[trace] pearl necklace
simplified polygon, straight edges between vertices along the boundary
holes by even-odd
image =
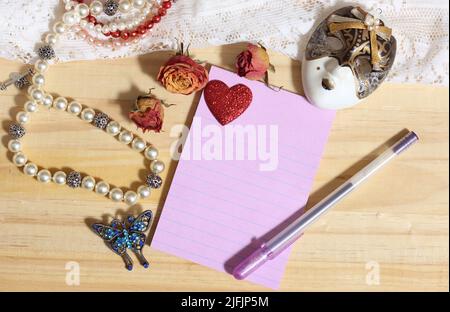
[[[90,43],[100,47],[113,48],[118,48],[139,42],[142,38],[146,37],[147,33],[153,29],[154,25],[160,22],[162,17],[167,14],[167,10],[172,7],[172,0],[130,0],[122,0],[118,2],[115,0],[108,0],[103,4],[97,0],[93,1],[89,6],[82,0],[63,0],[65,4],[65,8],[67,12],[63,15],[63,22],[67,25],[73,27],[78,36]],[[114,16],[118,10],[124,14],[130,12],[132,7],[137,10],[131,18],[125,18],[121,15],[118,19],[111,21],[101,21],[97,20],[102,13],[109,16]],[[109,37],[106,40],[102,37]]]
[[[95,26],[95,23],[92,23],[88,17],[81,19],[81,26],[86,28],[91,31],[95,30],[97,33],[105,35],[111,32],[119,30],[121,31],[128,30],[130,31],[136,28],[149,17],[150,13],[153,16],[158,15],[159,11],[162,6],[160,1],[155,0],[150,2],[144,2],[143,6],[130,16],[125,17],[123,16],[111,21],[103,21]],[[96,17],[93,21],[97,21],[99,19]],[[95,16],[91,12],[91,16],[94,17]]]
[[[108,115],[81,104],[76,101],[70,101],[64,97],[58,97],[54,99],[52,95],[44,90],[45,80],[45,73],[49,67],[49,61],[55,57],[54,47],[58,40],[58,35],[66,31],[68,25],[61,21],[54,25],[54,32],[47,35],[44,40],[45,44],[38,49],[39,60],[35,64],[35,73],[28,91],[29,100],[25,102],[24,109],[16,115],[16,123],[10,124],[9,133],[12,138],[8,144],[8,149],[13,153],[12,162],[19,167],[23,167],[23,171],[27,176],[36,177],[39,182],[48,183],[52,181],[58,185],[66,184],[72,188],[83,188],[104,196],[108,195],[110,199],[116,202],[124,202],[129,205],[134,205],[141,199],[149,197],[152,189],[161,188],[162,180],[158,174],[164,171],[165,167],[164,163],[158,160],[158,151],[153,145],[146,143],[143,139],[136,137],[129,131],[123,128],[117,121],[111,120]],[[26,133],[24,125],[28,123],[32,114],[38,110],[39,106],[60,111],[65,111],[74,116],[78,116],[87,123],[91,123],[96,127],[105,131],[136,151],[143,154],[151,162],[150,167],[151,173],[147,176],[146,183],[138,187],[136,191],[128,190],[124,193],[121,188],[110,189],[110,185],[103,181],[97,181],[91,176],[83,176],[78,172],[74,171],[67,173],[60,170],[52,174],[48,169],[39,167],[34,162],[29,162],[27,156],[23,153],[21,139]]]

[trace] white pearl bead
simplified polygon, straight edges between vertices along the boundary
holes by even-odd
[[[115,23],[111,23],[109,26],[111,31],[113,32],[118,30],[118,25]]]
[[[66,31],[66,27],[64,23],[62,22],[58,22],[54,24],[53,28],[54,32],[58,34],[62,34]]]
[[[86,189],[91,191],[95,188],[96,184],[96,182],[94,178],[90,176],[87,176],[83,178],[82,183],[82,187]]]
[[[109,193],[109,195],[110,199],[116,202],[119,202],[123,200],[123,195],[124,197],[123,191],[119,188],[113,188]]]
[[[99,15],[103,10],[103,4],[99,1],[95,0],[97,1],[93,1],[90,6],[90,13],[93,15]]]
[[[44,96],[42,100],[42,105],[43,105],[48,108],[50,108],[53,104],[53,100],[54,102],[53,96],[51,94],[48,94],[44,95]]]
[[[158,174],[164,171],[165,167],[164,163],[158,160],[154,160],[151,164],[151,171],[156,174]]]
[[[138,201],[138,194],[136,192],[132,191],[127,191],[124,196],[124,202],[127,204],[131,206],[136,204]]]
[[[67,182],[66,181],[67,176],[65,172],[61,171],[58,171],[54,173],[53,178],[53,182],[58,185],[63,185]]]
[[[38,170],[38,168],[36,164],[32,163],[27,163],[24,167],[24,169],[23,170],[26,175],[31,176],[35,176],[37,174]]]
[[[71,26],[75,25],[77,22],[77,16],[78,14],[72,11],[71,11],[64,13],[64,14],[62,18],[63,21],[66,25]]]
[[[144,7],[146,1],[144,0],[132,0],[133,6],[138,9],[140,9]]]
[[[32,81],[34,82],[32,83],[38,87],[40,87],[44,85],[45,83],[45,79],[44,75],[40,74],[35,74],[33,77]]]
[[[119,22],[117,28],[118,26],[118,30],[122,31],[126,29],[126,24],[123,22]]]
[[[145,185],[140,185],[137,191],[137,192],[140,198],[144,199],[149,197],[151,195],[151,191],[150,187],[149,187]]]
[[[77,115],[79,115],[81,113],[82,109],[82,105],[80,103],[73,101],[68,105],[67,110],[70,114]]]
[[[58,34],[50,33],[51,34],[47,34],[45,38],[45,42],[50,45],[52,46],[57,44],[58,40],[59,40],[59,36]]]
[[[48,63],[46,61],[42,60],[38,60],[35,64],[35,68],[37,72],[42,73],[46,72],[46,71],[48,68]]]
[[[67,109],[68,102],[66,98],[62,97],[58,97],[58,98],[54,100],[53,107],[58,110],[63,111]]]
[[[103,29],[102,25],[98,24],[96,25],[95,26],[95,31],[98,33],[102,33],[102,29]]]
[[[23,111],[19,112],[16,116],[16,118],[17,122],[21,124],[22,125],[26,124],[29,120],[29,116],[27,112]]]
[[[21,151],[21,142],[19,140],[15,139],[9,141],[8,146],[9,151],[14,152],[12,153],[17,153]]]
[[[119,135],[119,141],[125,144],[129,144],[133,139],[133,134],[130,132],[126,130],[123,130]]]
[[[95,116],[95,111],[93,109],[89,108],[85,108],[81,113],[81,116],[82,120],[89,122],[92,122]]]
[[[132,141],[132,145],[131,145],[133,149],[139,152],[142,152],[146,147],[146,142],[143,140],[139,138],[136,138]]]
[[[104,26],[103,24],[102,31],[105,35],[106,34],[110,32],[110,28],[109,26],[105,24]]]
[[[79,24],[81,20],[81,16],[77,13],[76,12],[75,17],[76,21],[75,19],[75,25],[78,25]]]
[[[88,21],[83,19],[82,21],[81,19],[79,26],[82,28],[86,28],[88,23]]]
[[[81,18],[86,18],[89,14],[89,6],[87,4],[81,3],[77,5],[75,11],[79,14]]]
[[[86,29],[90,30],[88,31],[93,31],[95,28],[95,24],[89,22],[86,26]]]
[[[32,96],[33,92],[38,89],[35,87],[37,86],[31,85],[27,90],[28,95]]]
[[[70,2],[65,5],[65,10],[68,11],[72,10],[74,7],[72,2]]]
[[[103,195],[107,195],[109,193],[110,187],[108,183],[101,181],[102,182],[98,182],[95,187],[95,192],[98,194]]]
[[[127,28],[128,30],[132,30],[134,28],[134,24],[133,21],[128,21],[127,24]]]
[[[131,4],[129,0],[121,0],[119,3],[119,10],[123,13],[127,13],[129,12],[131,8]]]
[[[150,147],[147,147],[144,154],[147,159],[152,160],[156,160],[159,154],[158,150],[152,146],[148,146]]]
[[[37,175],[37,180],[40,182],[45,183],[49,183],[51,181],[52,177],[51,172],[49,170],[43,169],[44,170],[40,170]]]
[[[20,152],[18,153],[16,153],[13,157],[13,162],[16,166],[20,167],[25,165],[26,164],[28,160],[25,154],[24,154]]]
[[[106,129],[107,133],[108,133],[114,136],[120,133],[121,127],[119,123],[115,121],[110,121],[112,122],[109,122]]]
[[[24,104],[24,108],[26,112],[33,113],[37,111],[38,110],[38,106],[36,102],[32,101],[28,101]]]
[[[33,99],[38,102],[42,102],[40,101],[42,100],[44,96],[44,92],[43,91],[38,89],[33,89],[31,95],[32,99]]]

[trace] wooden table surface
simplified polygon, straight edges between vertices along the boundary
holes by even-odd
[[[281,291],[389,291],[448,290],[449,222],[449,113],[448,88],[414,85],[385,84],[375,94],[355,108],[338,112],[315,182],[309,207],[372,159],[381,148],[408,128],[418,132],[421,142],[389,165],[338,206],[312,226],[294,248],[282,282]],[[111,61],[78,62],[54,65],[47,76],[47,89],[104,111],[130,129],[136,129],[126,116],[136,96],[154,86],[156,95],[177,106],[167,109],[164,130],[161,134],[150,133],[142,136],[160,148],[162,158],[170,167],[164,174],[166,186],[140,205],[132,208],[113,203],[90,192],[42,184],[26,176],[11,163],[11,153],[7,151],[7,127],[24,102],[26,96],[12,87],[0,95],[0,113],[2,125],[0,161],[0,290],[50,291],[113,290],[139,291],[253,291],[266,289],[176,257],[148,248],[144,251],[151,263],[151,269],[136,268],[133,272],[126,271],[120,258],[112,253],[88,227],[94,221],[104,221],[114,216],[150,209],[158,214],[162,208],[176,164],[169,158],[170,130],[176,124],[190,124],[199,96],[170,95],[155,82],[156,73],[170,53],[162,52],[134,58]],[[25,153],[37,164],[51,168],[75,168],[120,186],[138,185],[144,173],[142,157],[103,133],[64,113],[40,109],[27,127],[30,133],[23,139]],[[277,70],[271,77],[271,83],[302,94],[299,63],[272,52],[271,59]],[[196,58],[230,69],[243,44],[192,51]],[[0,60],[1,80],[6,79],[9,73],[25,67],[21,64]],[[80,270],[79,285],[71,278],[77,264]],[[151,234],[157,227],[153,224]]]

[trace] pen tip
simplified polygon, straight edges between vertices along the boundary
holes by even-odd
[[[420,140],[420,138],[417,134],[416,132],[412,131],[411,130],[411,135],[415,137],[417,139],[415,140]]]
[[[242,280],[246,278],[245,277],[239,270],[235,270],[232,274],[234,278],[238,280]]]

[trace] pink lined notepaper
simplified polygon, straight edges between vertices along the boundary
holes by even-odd
[[[307,201],[335,113],[331,111],[319,110],[311,105],[301,96],[285,91],[275,92],[259,82],[250,81],[217,67],[211,67],[210,80],[218,79],[231,86],[240,83],[247,85],[253,92],[253,102],[245,113],[229,125],[222,127],[211,114],[202,96],[199,104],[158,224],[152,245],[156,249],[229,274],[237,263],[257,248],[261,241],[271,237],[291,218],[297,216]],[[248,280],[274,289],[278,289],[290,251],[286,251],[251,275]],[[241,142],[229,133],[245,133],[244,152],[238,148]],[[219,145],[220,137],[223,144]]]

